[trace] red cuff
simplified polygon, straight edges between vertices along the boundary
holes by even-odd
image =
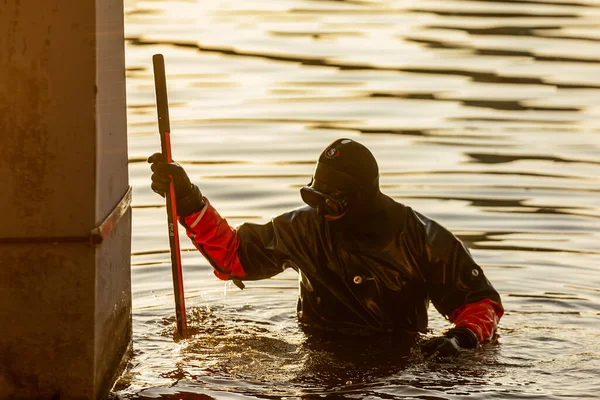
[[[236,230],[229,226],[226,220],[220,216],[218,212],[212,206],[204,196],[205,208],[184,218],[187,234],[194,244],[204,255],[215,269],[214,273],[219,279],[226,280],[234,278],[244,278],[246,274],[239,260],[237,252],[239,247],[239,240]]]
[[[466,327],[475,333],[481,343],[491,339],[496,331],[500,319],[504,313],[502,305],[489,299],[486,299],[475,303],[465,305],[458,308],[452,312],[449,318],[450,322],[454,323],[458,327]]]

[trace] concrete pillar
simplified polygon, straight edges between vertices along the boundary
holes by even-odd
[[[127,163],[123,15],[123,0],[0,0],[0,226],[0,399],[105,399],[131,344],[131,303],[130,260],[131,215]]]

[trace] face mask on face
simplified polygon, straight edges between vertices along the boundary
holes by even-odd
[[[327,185],[318,182],[313,179],[309,185],[302,188],[301,191],[301,196],[304,202],[313,208],[317,209],[318,215],[335,218],[343,216],[347,210],[348,204],[345,196],[339,191]]]

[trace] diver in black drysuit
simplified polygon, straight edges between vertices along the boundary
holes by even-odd
[[[298,301],[298,320],[304,326],[346,334],[361,335],[382,332],[425,332],[427,327],[427,309],[430,301],[455,326],[442,336],[431,339],[422,346],[423,352],[431,357],[456,355],[462,350],[493,339],[503,311],[500,297],[462,242],[441,225],[380,192],[378,167],[375,158],[365,146],[350,139],[339,139],[330,144],[321,154],[310,184],[301,189],[302,200],[309,205],[277,216],[265,224],[245,223],[236,228],[230,227],[177,163],[163,163],[161,153],[153,154],[148,160],[152,165],[152,190],[164,196],[173,176],[179,220],[194,244],[212,265],[217,278],[236,282],[269,278],[291,267],[300,274],[300,293]]]

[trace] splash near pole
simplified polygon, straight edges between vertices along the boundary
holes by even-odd
[[[178,334],[183,338],[187,337],[187,327],[184,291],[179,237],[178,233],[177,214],[175,196],[175,187],[171,181],[169,191],[166,196],[166,204],[168,219],[169,237],[175,302],[177,327]],[[162,54],[155,54],[153,57],[153,63],[158,123],[161,142],[162,153],[167,163],[172,162],[171,146],[170,139],[170,126],[164,58]]]

